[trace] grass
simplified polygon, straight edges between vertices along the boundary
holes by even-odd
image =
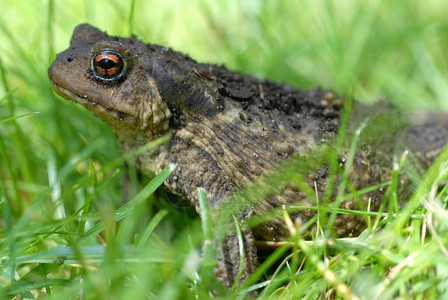
[[[45,72],[55,53],[67,48],[73,26],[86,21],[116,36],[134,34],[145,41],[173,47],[202,62],[222,63],[233,69],[304,88],[319,86],[369,102],[384,98],[402,109],[412,111],[448,109],[447,55],[448,38],[447,3],[435,0],[420,1],[323,1],[245,1],[233,0],[211,4],[207,1],[51,1],[2,0],[0,18],[0,290],[1,298],[32,299],[162,299],[209,298],[209,288],[226,293],[213,278],[207,275],[213,262],[209,253],[201,258],[200,247],[203,237],[200,218],[185,203],[157,188],[167,175],[167,171],[152,179],[139,180],[134,169],[129,170],[129,202],[124,204],[122,195],[123,161],[132,161],[132,155],[122,157],[108,128],[84,109],[55,97]],[[300,234],[309,224],[291,224],[291,241],[269,245],[275,250],[263,259],[256,273],[242,286],[226,294],[225,298],[242,298],[245,291],[258,288],[262,299],[332,298],[343,299],[442,299],[448,297],[448,216],[446,209],[447,150],[417,184],[409,199],[398,199],[395,186],[401,166],[399,153],[388,187],[388,201],[400,201],[406,204],[401,210],[390,209],[381,213],[344,211],[334,205],[313,208],[329,212],[329,220],[322,213],[319,222],[332,222],[331,213],[340,212],[363,214],[368,221],[369,227],[359,238],[335,239],[327,232],[323,236],[331,238],[305,241]],[[302,181],[295,171],[296,162],[242,191],[240,196],[250,201],[269,192],[272,187],[287,182],[300,185]],[[338,194],[338,201],[359,195],[362,191],[353,191],[349,194]],[[213,233],[207,226],[203,229],[208,240]],[[288,211],[278,212],[288,221]],[[357,139],[349,139],[355,148]]]

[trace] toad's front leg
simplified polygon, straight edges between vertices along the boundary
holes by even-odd
[[[228,214],[221,214],[220,211],[224,206],[223,200],[237,189],[233,183],[208,153],[196,147],[187,141],[178,138],[174,138],[171,144],[169,157],[169,161],[177,166],[165,184],[171,192],[178,194],[189,200],[199,213],[201,213],[198,198],[198,188],[202,188],[206,191],[209,205],[213,215],[225,217],[224,223],[227,231],[223,239],[215,238],[214,245],[216,254],[217,266],[214,273],[217,278],[226,286],[230,288],[238,278],[238,283],[244,282],[255,270],[258,264],[257,253],[252,232],[249,228],[243,228],[242,233],[242,237],[243,245],[240,244],[232,216]],[[240,253],[241,249],[244,249],[242,269],[240,271],[240,264],[241,260]],[[214,225],[222,224],[222,220],[213,219]],[[244,221],[241,213],[237,212],[239,221]],[[217,234],[219,229],[215,227]]]
[[[224,240],[216,246],[217,258],[217,267],[215,270],[215,276],[229,288],[238,280],[237,285],[243,282],[256,270],[258,263],[258,259],[255,245],[255,241],[251,229],[244,229],[242,232],[242,246],[240,243],[238,234],[232,233],[227,234]],[[241,248],[243,251],[243,257],[240,256]],[[241,258],[243,263],[241,266]]]

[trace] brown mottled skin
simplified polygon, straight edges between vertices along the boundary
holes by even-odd
[[[122,152],[126,153],[171,132],[171,140],[158,148],[138,156],[136,164],[141,173],[156,174],[169,164],[174,164],[176,168],[165,184],[169,191],[182,196],[200,211],[197,198],[197,188],[202,187],[206,190],[211,208],[218,209],[223,198],[268,171],[292,155],[302,155],[320,143],[330,140],[338,130],[342,112],[341,101],[332,94],[318,89],[305,91],[229,71],[221,66],[199,63],[184,55],[167,48],[142,42],[134,38],[112,37],[88,25],[79,25],[74,31],[70,47],[58,55],[49,70],[49,76],[57,93],[63,97],[81,104],[105,122],[115,131]],[[354,188],[359,189],[389,180],[392,167],[391,157],[373,149],[373,145],[364,145],[357,151],[350,176]],[[448,135],[446,118],[430,120],[403,133],[400,139],[409,140],[425,163],[430,163],[446,142]],[[242,280],[248,277],[258,265],[254,239],[275,240],[289,236],[283,220],[276,220],[253,229],[243,229],[245,260]],[[216,276],[227,286],[232,286],[238,272],[239,264],[238,240],[235,234],[229,233],[226,240],[218,249]],[[261,214],[282,204],[311,205],[312,200],[304,193],[290,187],[277,195],[250,207],[239,216],[242,222],[249,216]],[[123,58],[124,68],[120,76],[102,79],[93,66],[92,59],[101,50],[113,51]],[[363,218],[342,214],[337,217],[334,228],[338,236],[357,234],[366,227]],[[308,174],[309,185],[322,197],[327,183],[327,166]],[[377,190],[361,197],[365,207],[370,197],[370,210],[378,209],[384,192]],[[314,215],[314,211],[301,211],[296,214],[305,221]],[[344,208],[357,209],[356,201],[350,200],[340,204]]]

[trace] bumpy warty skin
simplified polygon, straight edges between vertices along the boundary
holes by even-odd
[[[109,125],[115,132],[122,152],[127,153],[161,136],[172,134],[169,142],[137,157],[136,162],[139,172],[156,175],[169,163],[175,164],[176,168],[165,183],[168,190],[183,197],[200,212],[197,197],[197,187],[204,187],[212,210],[219,210],[220,202],[234,191],[271,170],[289,157],[304,155],[318,145],[332,140],[339,128],[342,112],[342,101],[332,93],[316,89],[305,91],[229,71],[221,66],[198,63],[187,56],[161,46],[146,44],[135,38],[112,37],[85,23],[75,28],[69,49],[58,55],[49,70],[50,79],[57,93],[63,97],[81,104]],[[350,177],[354,188],[361,189],[390,179],[392,154],[377,150],[372,145],[362,145],[356,153]],[[447,122],[445,117],[431,125],[424,122],[403,134],[402,140],[408,139],[426,163],[430,163],[447,140]],[[283,220],[275,220],[258,228],[244,229],[245,262],[242,280],[246,278],[256,269],[257,261],[254,239],[274,240],[289,236]],[[229,233],[227,239],[217,250],[218,267],[215,274],[228,286],[232,285],[238,271],[239,263],[238,242],[235,234]],[[239,216],[242,222],[248,215],[259,215],[283,204],[312,205],[312,200],[303,192],[291,187],[251,207]],[[103,50],[119,54],[124,63],[122,75],[110,80],[102,80],[95,72],[91,57]],[[363,218],[340,214],[335,223],[335,232],[340,236],[359,233],[365,226]],[[328,166],[322,166],[307,175],[308,184],[322,197],[327,185]],[[373,210],[378,209],[384,193],[381,189],[362,196],[363,204]],[[305,221],[314,215],[315,211],[300,211],[296,214]],[[358,209],[354,199],[340,204],[343,208]],[[428,136],[428,131],[436,137],[436,142]],[[341,153],[341,167],[344,162],[344,153]],[[427,143],[433,141],[434,147]]]

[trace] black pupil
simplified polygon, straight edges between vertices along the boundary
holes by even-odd
[[[98,61],[97,65],[102,68],[107,70],[108,69],[112,68],[116,66],[116,63],[112,60],[108,58],[104,58],[99,61]]]

